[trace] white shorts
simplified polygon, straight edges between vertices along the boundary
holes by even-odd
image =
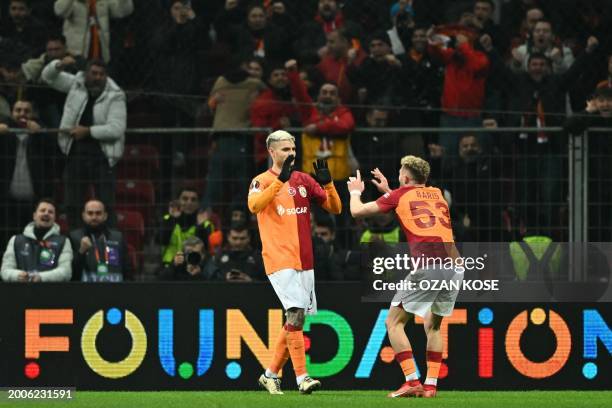
[[[415,314],[423,318],[429,311],[439,316],[450,316],[453,311],[456,299],[458,295],[458,290],[451,290],[443,288],[441,289],[419,290],[421,289],[398,291],[395,295],[391,303],[392,306],[402,306],[406,312]],[[450,270],[422,270],[422,269],[408,275],[407,280],[418,283],[423,280],[448,280],[461,281],[464,275]]]
[[[316,300],[314,271],[313,269],[301,271],[293,269],[283,269],[268,275],[270,281],[285,310],[292,308],[299,308],[304,309],[306,314],[316,314],[317,310],[317,304]]]

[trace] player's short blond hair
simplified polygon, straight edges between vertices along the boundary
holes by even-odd
[[[430,166],[428,162],[422,158],[411,155],[407,155],[402,158],[400,163],[401,163],[402,168],[409,171],[413,177],[415,182],[420,184],[424,184],[427,180],[429,176],[430,172]]]
[[[267,138],[266,139],[266,148],[270,148],[271,144],[276,142],[285,141],[290,141],[295,143],[295,137],[288,132],[283,130],[278,130],[269,134]]]

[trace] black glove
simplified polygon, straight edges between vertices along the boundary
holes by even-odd
[[[312,163],[315,171],[315,179],[320,185],[324,186],[332,182],[332,178],[329,170],[327,160],[323,159],[320,159]]]
[[[289,155],[286,159],[283,164],[282,169],[278,177],[279,180],[284,183],[288,181],[290,178],[291,174],[294,169],[293,168],[292,163],[295,157],[294,155]]]

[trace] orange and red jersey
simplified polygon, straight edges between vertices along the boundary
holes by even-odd
[[[262,244],[262,255],[266,273],[271,274],[283,269],[308,270],[314,268],[311,231],[310,208],[313,201],[331,213],[339,214],[341,210],[341,202],[332,182],[322,188],[309,174],[296,171],[292,173],[290,179],[285,184],[278,180],[278,175],[270,169],[254,178],[250,186],[248,203],[250,211],[257,214],[258,226]]]
[[[429,253],[442,254],[443,245],[431,245],[427,251],[426,246],[417,244],[428,243],[450,243],[454,242],[449,208],[439,188],[431,187],[403,186],[380,197],[376,202],[379,208],[383,212],[395,211],[407,241],[411,245],[411,249],[418,247]],[[431,249],[437,247],[435,251]]]

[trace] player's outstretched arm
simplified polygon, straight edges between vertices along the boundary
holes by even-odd
[[[376,202],[363,203],[361,200],[361,195],[365,188],[364,183],[361,178],[360,172],[358,169],[355,177],[349,177],[349,181],[347,183],[350,196],[350,207],[351,215],[356,218],[365,217],[377,214],[381,212],[380,208]]]
[[[313,162],[313,167],[315,171],[315,179],[323,188],[326,194],[326,198],[321,207],[332,214],[340,214],[342,210],[342,203],[335,187],[329,170],[327,160],[321,159]]]

